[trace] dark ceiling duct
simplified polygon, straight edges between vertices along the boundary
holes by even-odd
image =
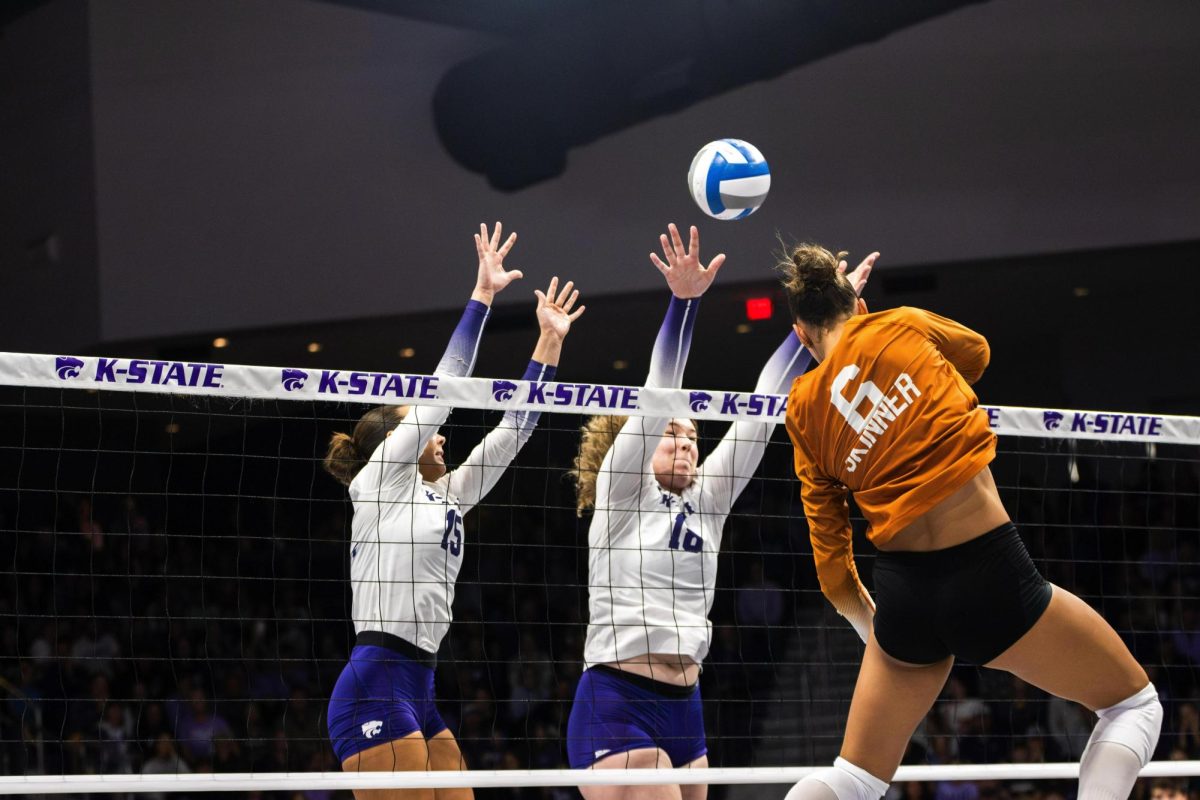
[[[504,46],[454,66],[442,79],[434,94],[434,116],[438,134],[452,157],[467,169],[484,174],[495,188],[514,191],[557,175],[565,168],[567,151],[611,133],[750,82],[771,78],[791,69],[955,9],[985,0],[661,0],[622,0],[587,6]]]

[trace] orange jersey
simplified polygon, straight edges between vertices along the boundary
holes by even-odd
[[[795,464],[822,591],[865,637],[862,626],[874,608],[857,575],[852,556],[847,494],[851,490],[869,524],[869,540],[880,545],[969,481],[991,462],[995,453],[995,437],[970,385],[981,376],[990,358],[986,339],[964,326],[921,309],[904,307],[852,317],[845,325],[841,338],[819,366],[794,381],[787,404],[787,429],[795,449]]]

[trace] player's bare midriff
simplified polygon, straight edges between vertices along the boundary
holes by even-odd
[[[676,654],[645,654],[631,658],[614,662],[609,662],[606,666],[662,682],[683,686],[693,686],[698,680],[701,666],[689,657]]]
[[[880,546],[880,550],[931,551],[944,549],[969,541],[1010,521],[1010,518],[1001,501],[990,468],[985,467],[966,484],[901,530],[886,543]]]

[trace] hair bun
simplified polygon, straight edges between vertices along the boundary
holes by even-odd
[[[852,315],[857,297],[847,278],[839,270],[839,265],[848,253],[840,251],[836,254],[819,245],[804,243],[791,248],[777,264],[794,319],[824,327],[836,320]]]
[[[838,270],[839,263],[848,254],[844,251],[834,254],[827,249],[818,245],[803,243],[793,247],[779,263],[778,268],[783,275],[783,283],[789,293],[799,295],[821,293],[841,283],[841,276]]]
[[[822,247],[819,253],[812,252],[814,248],[810,247],[797,247],[793,252],[791,258],[794,268],[794,280],[798,285],[797,292],[821,292],[838,283],[839,274],[837,268],[841,254],[836,258]]]

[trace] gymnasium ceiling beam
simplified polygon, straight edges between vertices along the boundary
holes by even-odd
[[[915,0],[903,3],[886,0],[704,0],[617,0],[608,3],[572,3],[570,15],[557,10],[549,21],[513,35],[508,43],[453,66],[443,77],[434,96],[434,117],[439,137],[451,156],[465,168],[485,175],[496,189],[517,190],[562,173],[569,149],[754,81],[768,80],[800,66],[982,0]]]

